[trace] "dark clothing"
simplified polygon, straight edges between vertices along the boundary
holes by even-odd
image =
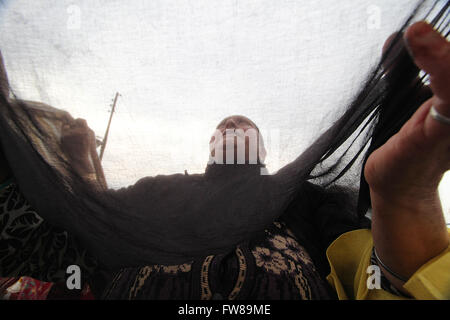
[[[271,228],[265,230],[264,235],[259,239],[238,245],[235,250],[225,254],[211,255],[180,265],[165,266],[159,265],[154,265],[135,268],[124,268],[118,273],[105,293],[104,299],[186,299],[219,300],[226,299],[231,300],[250,299],[265,300],[278,299],[282,300],[295,299],[305,300],[318,299],[333,299],[335,295],[324,278],[319,275],[310,257],[303,247],[299,244],[292,233],[281,223],[276,222]]]
[[[328,264],[325,257],[325,250],[336,235],[326,235],[320,231],[321,223],[326,223],[325,214],[318,216],[324,210],[332,211],[333,202],[328,202],[328,206],[318,203],[323,200],[312,185],[308,185],[280,219],[251,240],[240,244],[228,252],[199,257],[178,265],[147,265],[124,268],[120,270],[107,270],[74,239],[66,231],[53,227],[39,216],[23,197],[16,183],[11,183],[0,191],[0,276],[28,276],[45,281],[60,282],[65,280],[67,267],[74,264],[81,267],[84,282],[89,283],[96,298],[115,299],[329,299],[335,296],[324,279],[328,271]],[[337,229],[345,232],[352,228],[352,224],[336,223]],[[318,202],[309,201],[309,208],[302,197],[317,198]],[[316,210],[317,214],[312,214],[311,210]]]

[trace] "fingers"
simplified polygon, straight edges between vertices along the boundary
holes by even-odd
[[[74,122],[74,125],[80,127],[86,127],[86,128],[88,127],[87,122],[86,120],[81,118],[77,118]]]
[[[393,40],[398,36],[398,32],[394,32],[396,33],[391,34],[387,39],[384,44],[382,50],[382,52],[384,55],[390,46]]]
[[[391,46],[400,45],[400,42],[396,43],[394,41],[397,37],[401,37],[401,35],[399,32],[395,32],[388,37],[384,44],[382,48],[382,59],[383,67],[387,70],[389,70],[392,66],[395,60],[396,56],[393,54],[388,54],[390,48],[392,52]]]
[[[95,135],[94,131],[89,128],[85,119],[77,119],[68,124],[64,124],[62,128],[62,141],[66,142],[70,140],[79,144],[95,144]]]
[[[426,72],[430,75],[431,87],[435,96],[437,97],[436,104],[446,103],[450,103],[450,43],[441,35],[425,22],[421,21],[414,24],[407,29],[404,36],[414,60],[417,66]],[[447,116],[450,116],[450,110],[447,108],[442,108],[441,112]]]
[[[430,112],[432,105],[443,117],[450,117],[450,44],[445,38],[432,28],[428,23],[422,21],[414,24],[407,29],[404,36],[416,65],[430,75],[431,88],[433,92],[433,97],[421,107],[421,111],[419,120],[423,120],[423,131],[426,137],[434,141],[435,145],[443,142],[444,148],[448,148],[447,142],[450,136],[450,125],[441,122],[432,117]]]
[[[72,132],[83,133],[81,132],[89,133],[90,135],[91,131],[93,134],[93,131],[88,127],[87,122],[85,119],[78,118],[73,121],[69,123],[64,124],[62,128],[63,130],[63,135],[65,131],[65,133]]]

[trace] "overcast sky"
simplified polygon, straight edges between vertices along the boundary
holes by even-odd
[[[40,1],[16,0],[4,2],[0,10],[0,43],[13,88],[24,98],[43,102],[68,111],[74,116],[85,118],[98,136],[103,136],[109,115],[109,105],[117,90],[120,94],[103,163],[109,184],[113,187],[125,186],[146,175],[179,173],[186,170],[191,173],[203,172],[208,156],[208,142],[217,123],[227,115],[242,114],[251,118],[261,128],[268,150],[267,165],[272,172],[293,160],[334,120],[359,88],[368,71],[378,59],[384,40],[399,27],[416,2],[409,0],[340,0],[305,1],[297,0],[224,0],[80,1],[48,0]],[[446,177],[441,186],[441,195],[450,195],[450,177]],[[450,218],[450,200],[443,199],[445,209]]]

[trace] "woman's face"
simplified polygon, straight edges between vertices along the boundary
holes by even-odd
[[[255,124],[251,120],[246,117],[238,115],[234,115],[226,118],[219,123],[214,134],[211,138],[210,145],[211,156],[214,158],[218,150],[223,150],[223,163],[256,163],[258,156],[259,131]]]

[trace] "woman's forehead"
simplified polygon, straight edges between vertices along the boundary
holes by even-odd
[[[227,117],[221,121],[217,127],[219,127],[225,124],[226,121],[232,118],[235,121],[239,123],[244,123],[256,128],[256,126],[253,121],[246,117],[241,115],[235,115]]]

